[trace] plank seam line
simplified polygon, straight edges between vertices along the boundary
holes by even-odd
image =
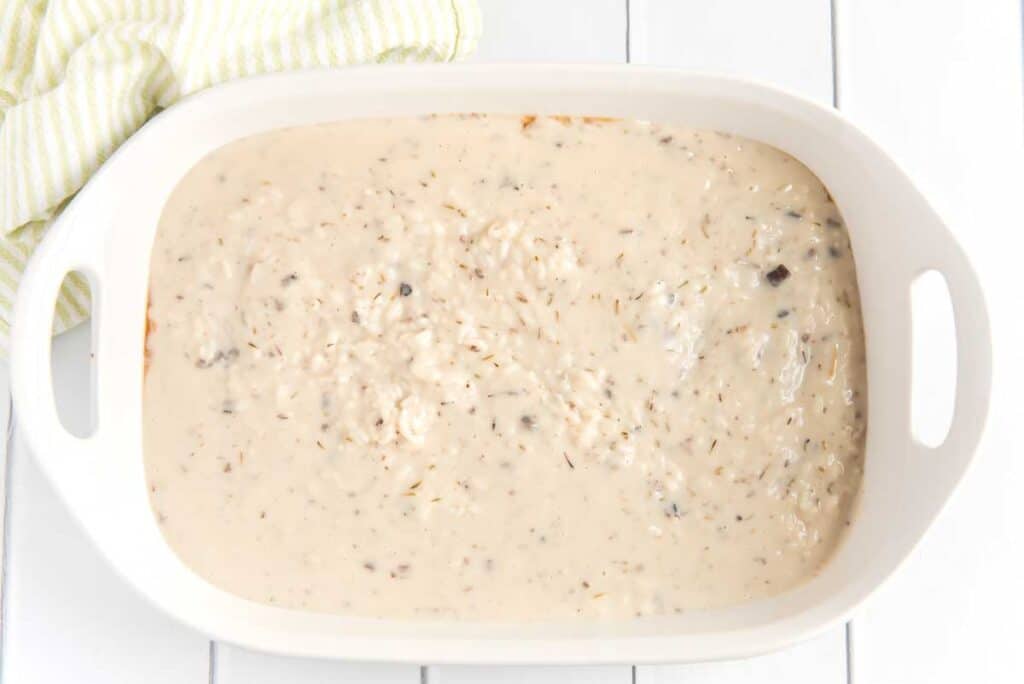
[[[844,630],[846,639],[846,649],[845,653],[846,659],[846,680],[847,684],[853,684],[853,672],[852,649],[852,623],[848,621],[844,626]]]
[[[0,542],[2,546],[0,562],[0,679],[2,679],[2,665],[6,651],[7,630],[8,622],[7,617],[8,603],[8,569],[10,557],[11,503],[11,491],[13,467],[13,458],[14,412],[12,395],[8,389],[7,396],[7,413],[8,423],[4,437],[5,459],[4,463],[3,504],[4,513],[2,535]]]
[[[1019,43],[1021,60],[1024,62],[1024,0],[1020,0],[1019,7],[1020,13],[1018,17],[1018,25],[1021,31],[1018,35],[1020,39]],[[1024,89],[1021,89],[1022,100],[1024,100]],[[1024,124],[1023,120],[1021,124]]]
[[[631,0],[625,0],[625,60],[627,64],[631,62],[631,41],[630,37],[631,29]]]
[[[837,10],[838,0],[830,0],[830,16],[831,56],[832,86],[832,106],[838,109],[840,105],[840,94],[838,65],[837,20]]]

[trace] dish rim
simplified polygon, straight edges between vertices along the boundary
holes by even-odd
[[[805,97],[751,81],[664,68],[623,65],[508,65],[433,65],[323,69],[258,76],[228,83],[189,97],[155,117],[117,151],[66,209],[33,257],[18,294],[12,338],[12,390],[29,444],[66,503],[122,575],[153,603],[180,620],[224,640],[278,653],[406,662],[638,663],[699,660],[757,654],[809,637],[844,619],[904,561],[961,480],[985,423],[991,368],[988,322],[979,285],[962,252],[932,210],[893,161],[840,114]],[[110,306],[133,306],[107,282],[112,255],[109,224],[121,220],[111,212],[118,173],[124,181],[136,151],[162,134],[173,142],[173,127],[204,107],[279,97],[278,91],[321,85],[328,91],[388,89],[393,98],[403,83],[444,94],[437,81],[450,88],[459,80],[478,79],[477,94],[529,88],[529,81],[544,82],[549,91],[560,85],[570,93],[589,77],[594,92],[630,92],[633,81],[646,79],[644,97],[670,97],[680,87],[692,89],[682,97],[745,100],[750,111],[774,105],[866,150],[866,157],[884,166],[909,197],[910,213],[921,218],[918,234],[936,240],[921,250],[933,262],[917,264],[900,278],[913,278],[927,266],[940,267],[949,284],[957,320],[958,366],[957,406],[949,439],[928,455],[951,460],[940,482],[929,488],[928,506],[886,570],[872,582],[864,582],[818,615],[809,609],[752,630],[708,630],[662,636],[658,630],[630,635],[592,634],[574,624],[578,634],[569,640],[531,625],[472,626],[465,634],[416,639],[396,629],[391,636],[372,629],[361,638],[302,634],[299,642],[232,630],[193,607],[186,610],[154,592],[135,572],[122,572],[126,554],[115,552],[116,540],[98,539],[96,526],[109,518],[96,511],[98,500],[82,494],[83,483],[98,484],[95,470],[114,477],[110,464],[97,459],[109,430],[102,422],[114,393],[102,382],[96,387],[101,426],[90,438],[77,439],[64,432],[54,410],[49,368],[49,345],[44,342],[59,280],[69,269],[85,271],[98,301],[94,339],[98,360],[93,369],[101,380],[115,362],[105,324]],[[869,339],[869,411],[865,477],[872,457],[872,346]],[[226,595],[214,602],[231,611],[242,600]],[[528,628],[539,636],[518,639],[508,631]],[[298,612],[306,626],[322,621]],[[488,83],[497,76],[513,80],[512,84]],[[919,452],[924,448],[910,440],[903,446]],[[852,223],[842,205],[858,255]],[[137,347],[137,365],[142,365],[142,346]],[[153,519],[149,525],[163,542]],[[222,145],[243,135],[223,138]],[[155,224],[164,203],[155,210]],[[859,282],[862,260],[857,256]]]

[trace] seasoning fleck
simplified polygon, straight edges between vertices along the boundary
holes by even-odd
[[[766,277],[769,283],[773,287],[777,287],[790,276],[790,272],[786,266],[781,264],[767,273]]]

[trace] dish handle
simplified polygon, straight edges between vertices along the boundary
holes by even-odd
[[[966,255],[941,222],[938,231],[922,231],[912,251],[917,256],[911,258],[910,282],[926,271],[935,270],[945,278],[952,304],[956,345],[956,385],[953,417],[947,435],[941,444],[931,448],[910,436],[912,467],[921,469],[920,477],[915,478],[927,500],[942,504],[946,502],[965,473],[983,433],[988,413],[992,376],[992,352],[990,326],[981,284]]]
[[[76,271],[84,274],[90,283],[93,317],[97,318],[102,304],[103,294],[99,285],[100,264],[103,254],[102,240],[86,226],[77,225],[75,206],[73,201],[36,249],[22,277],[14,307],[11,334],[11,388],[17,420],[38,460],[51,475],[52,480],[73,481],[90,473],[91,456],[97,451],[98,429],[86,437],[75,436],[64,427],[57,412],[51,366],[51,340],[55,307],[63,281],[69,273]]]

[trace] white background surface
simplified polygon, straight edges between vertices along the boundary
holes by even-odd
[[[371,665],[284,659],[217,644],[163,617],[125,586],[83,538],[14,432],[4,456],[0,492],[5,493],[0,678],[12,684],[41,682],[181,684],[339,683],[514,682],[688,683],[692,682],[883,683],[1022,682],[1024,671],[1018,643],[1024,634],[1024,553],[1019,524],[1024,521],[1024,442],[1020,428],[1024,414],[1018,388],[1024,379],[1024,334],[1021,278],[1024,123],[1022,108],[1021,4],[1017,0],[731,0],[481,0],[486,31],[474,61],[625,62],[660,64],[761,79],[838,106],[901,161],[946,219],[970,255],[986,287],[995,340],[996,373],[992,417],[974,469],[910,562],[858,613],[851,624],[785,652],[744,661],[683,666],[586,668],[430,667]],[[59,400],[70,422],[82,422],[87,414],[87,331],[81,328],[56,342]],[[951,352],[938,305],[922,307],[915,346],[925,370]],[[943,373],[930,371],[923,379],[929,395],[920,412],[928,415],[943,411]],[[0,399],[0,428],[6,427],[6,400]],[[0,392],[6,388],[6,369],[0,366]]]

